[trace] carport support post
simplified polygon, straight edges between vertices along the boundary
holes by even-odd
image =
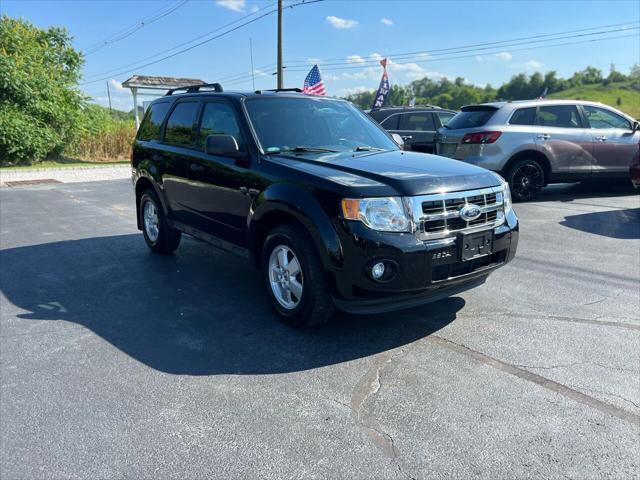
[[[136,130],[139,128],[139,117],[137,105],[137,87],[132,87],[131,89],[133,97],[134,111],[135,122]]]

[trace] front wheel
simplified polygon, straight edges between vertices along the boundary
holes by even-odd
[[[139,208],[140,223],[145,241],[148,246],[153,252],[161,254],[169,254],[175,251],[179,245],[181,238],[181,232],[170,227],[164,214],[164,212],[154,191],[148,190],[141,196]]]
[[[507,173],[506,178],[509,184],[512,196],[515,201],[526,201],[532,199],[543,188],[545,180],[544,171],[542,167],[536,160],[528,159],[524,159],[517,162],[511,167]]]
[[[261,260],[261,269],[268,297],[272,306],[283,323],[295,327],[317,325],[327,322],[334,312],[334,305],[329,293],[327,278],[320,259],[313,242],[301,228],[293,225],[283,225],[272,230],[264,243]]]

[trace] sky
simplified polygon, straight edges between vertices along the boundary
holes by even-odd
[[[591,64],[607,73],[612,62],[619,71],[627,73],[632,65],[640,62],[640,2],[634,0],[584,1],[538,1],[326,0],[290,7],[303,0],[284,0],[283,29],[283,51],[286,87],[301,87],[307,72],[315,62],[319,64],[328,95],[339,96],[377,87],[382,71],[376,60],[388,56],[391,60],[388,68],[390,83],[405,85],[426,75],[434,79],[462,77],[476,85],[498,85],[518,73],[557,71],[559,76],[567,77]],[[226,90],[247,90],[258,89],[275,88],[277,24],[273,0],[107,0],[0,0],[0,13],[20,17],[40,27],[58,26],[67,28],[73,37],[74,47],[86,53],[81,89],[97,103],[107,105],[107,82],[110,88],[114,108],[132,109],[131,93],[120,84],[133,74],[197,78],[210,82],[221,81]],[[203,41],[201,45],[152,65],[144,65]],[[253,82],[250,43],[253,48]]]

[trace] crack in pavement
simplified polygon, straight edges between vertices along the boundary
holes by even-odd
[[[573,400],[596,409],[602,412],[640,426],[640,415],[634,413],[590,396],[572,388],[514,365],[507,363],[463,345],[437,335],[432,335],[427,339],[431,342],[456,352],[470,357],[488,366],[528,381]]]
[[[567,364],[563,364],[546,366],[526,365],[522,364],[515,364],[513,365],[520,368],[533,369],[539,369],[550,370],[554,369],[567,368],[575,366],[586,365],[593,365],[605,369],[629,373],[636,375],[640,373],[639,371],[623,368],[624,367],[609,366],[595,362],[589,361],[581,361]]]
[[[373,360],[373,364],[358,383],[352,393],[351,402],[349,406],[353,417],[358,425],[382,452],[388,458],[395,462],[400,473],[407,478],[414,480],[412,476],[405,472],[399,460],[400,453],[395,444],[393,437],[384,430],[376,418],[367,411],[366,404],[373,401],[382,388],[381,378],[383,373],[394,361],[407,355],[419,342],[417,341],[410,347],[404,347],[397,350],[390,350],[379,355]],[[346,405],[339,401],[341,405]]]
[[[640,404],[618,394],[613,393],[594,389],[581,386],[577,385],[570,385],[573,389],[583,390],[604,395],[609,396],[615,397],[628,403],[635,407],[640,409]]]

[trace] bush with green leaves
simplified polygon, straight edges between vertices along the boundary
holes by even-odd
[[[78,88],[78,82],[83,61],[81,54],[72,47],[70,34],[64,29],[53,27],[43,30],[21,19],[14,19],[4,15],[0,19],[0,165],[8,165],[29,163],[63,151],[66,144],[78,134],[78,120],[85,98]]]

